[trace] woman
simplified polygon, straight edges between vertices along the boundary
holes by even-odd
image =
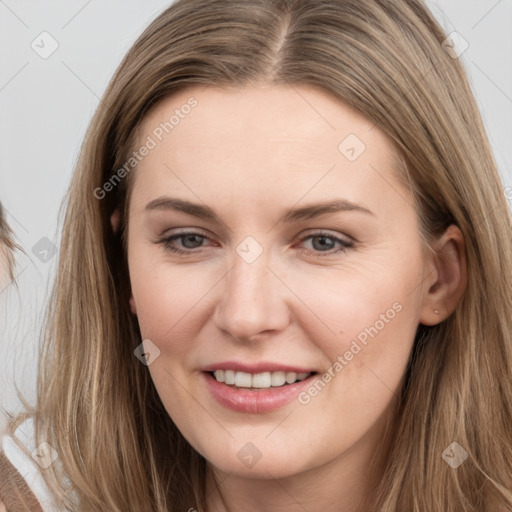
[[[178,0],[149,26],[127,54],[111,82],[91,124],[70,189],[57,279],[49,314],[34,418],[36,447],[45,442],[43,475],[57,505],[64,510],[337,511],[502,511],[512,507],[512,340],[512,261],[511,222],[499,176],[475,101],[460,63],[442,48],[446,36],[420,0],[269,1],[265,0]]]

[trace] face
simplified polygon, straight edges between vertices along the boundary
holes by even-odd
[[[149,371],[166,410],[190,444],[208,460],[214,470],[253,478],[284,477],[337,465],[357,467],[372,458],[381,438],[384,423],[403,378],[420,317],[426,272],[417,215],[411,195],[395,176],[397,158],[391,142],[376,127],[336,99],[312,87],[264,86],[232,90],[192,87],[164,100],[143,120],[137,148],[149,147],[133,172],[128,234],[128,254],[133,310],[137,316],[149,361]]]

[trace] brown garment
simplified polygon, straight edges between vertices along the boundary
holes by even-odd
[[[34,495],[21,475],[2,452],[0,453],[0,511],[2,510],[1,506],[2,502],[7,512],[43,512],[41,507],[37,499]]]

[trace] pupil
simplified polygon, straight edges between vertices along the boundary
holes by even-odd
[[[198,236],[196,235],[186,235],[183,240],[184,242],[188,241],[192,241],[192,245],[194,246],[194,239],[196,239],[196,241],[200,241]],[[192,247],[187,246],[187,242],[183,244],[188,248],[194,248]]]
[[[317,240],[321,240],[322,242],[320,245],[320,249],[325,248],[326,248],[326,245],[324,244],[325,240],[331,240],[331,238],[327,236],[320,236],[315,238],[317,238]],[[331,244],[327,244],[327,249],[331,248],[332,246],[332,242]]]

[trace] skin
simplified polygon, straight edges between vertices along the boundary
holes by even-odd
[[[219,486],[208,480],[209,511],[355,511],[360,500],[369,492],[368,472],[383,441],[385,422],[393,414],[394,399],[402,381],[418,324],[435,325],[451,314],[464,290],[466,277],[463,236],[453,225],[433,245],[436,253],[425,252],[420,237],[418,215],[411,196],[395,175],[397,155],[389,139],[366,119],[328,94],[312,87],[262,86],[228,90],[192,87],[162,101],[145,118],[139,134],[141,145],[152,131],[193,95],[199,103],[138,165],[133,175],[128,232],[128,257],[132,294],[131,303],[144,339],[150,339],[161,353],[148,368],[165,408],[190,444],[206,458]],[[219,405],[206,388],[199,368],[218,361],[272,361],[311,368],[323,374],[349,349],[353,340],[397,303],[402,308],[307,405],[295,400],[276,411],[258,414],[236,412]],[[306,220],[278,222],[284,209],[343,197],[372,211],[341,211]],[[168,209],[145,211],[146,204],[163,196],[176,197],[211,206],[222,220],[218,223]],[[236,248],[249,235],[257,241],[264,252],[250,265],[237,253]],[[337,147],[350,134],[355,134],[367,148],[352,162]],[[174,254],[157,240],[187,229],[208,238],[176,239],[171,245],[190,252],[185,255]],[[247,468],[236,455],[249,441],[259,450],[262,459]],[[343,245],[331,238],[322,239],[319,230],[337,238],[353,242],[353,247],[336,253]]]

